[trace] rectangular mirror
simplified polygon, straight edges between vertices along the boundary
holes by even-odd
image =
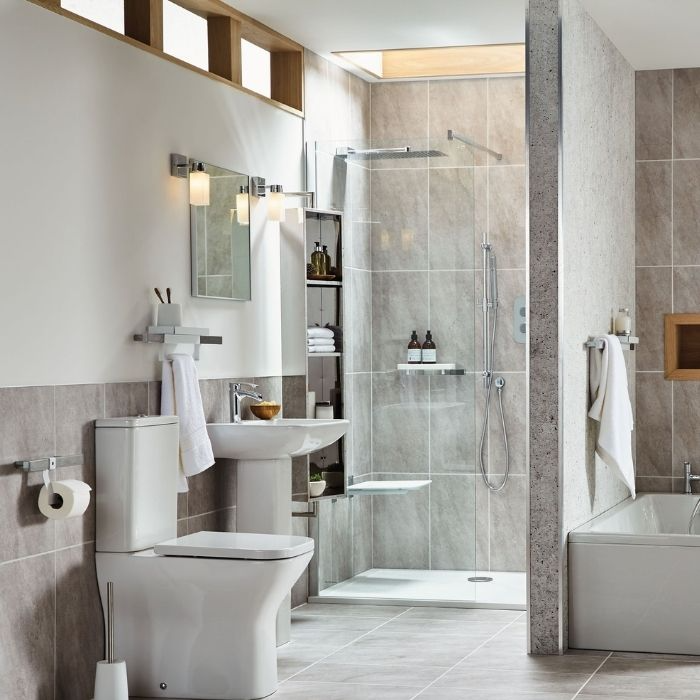
[[[247,301],[251,300],[250,257],[249,192],[249,179],[247,175],[239,173],[206,163],[198,163],[197,183],[190,181],[191,194],[197,187],[197,198],[202,201],[202,205],[191,205],[192,287],[192,296],[232,300]],[[202,171],[209,177],[201,176]]]

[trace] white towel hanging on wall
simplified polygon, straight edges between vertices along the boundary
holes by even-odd
[[[602,461],[614,470],[629,489],[632,497],[636,497],[634,466],[632,456],[633,413],[629,395],[626,367],[622,349],[619,339],[613,335],[600,336],[603,343],[602,351],[594,348],[590,350],[590,388],[592,403],[588,416],[600,423],[596,445],[596,453]]]

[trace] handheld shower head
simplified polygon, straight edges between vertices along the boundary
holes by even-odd
[[[489,252],[489,269],[490,289],[491,301],[494,305],[498,303],[497,269],[496,256],[493,252]]]

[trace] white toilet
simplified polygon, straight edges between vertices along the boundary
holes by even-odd
[[[241,533],[203,532],[176,538],[177,500],[178,418],[154,416],[96,420],[96,509],[97,513],[96,568],[103,605],[108,581],[114,582],[115,657],[126,660],[130,695],[141,697],[244,700],[266,697],[277,690],[275,615],[281,603],[312,558],[314,544],[311,538]]]

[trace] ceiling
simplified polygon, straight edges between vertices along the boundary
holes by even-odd
[[[639,70],[694,67],[700,66],[700,42],[697,37],[700,24],[700,0],[603,0],[581,0],[584,7],[634,68]]]
[[[331,54],[343,51],[438,47],[470,45],[520,43],[525,41],[525,12],[526,0],[444,0],[430,4],[400,0],[267,0],[225,0],[228,4],[325,57],[331,59],[367,79],[367,75]]]

